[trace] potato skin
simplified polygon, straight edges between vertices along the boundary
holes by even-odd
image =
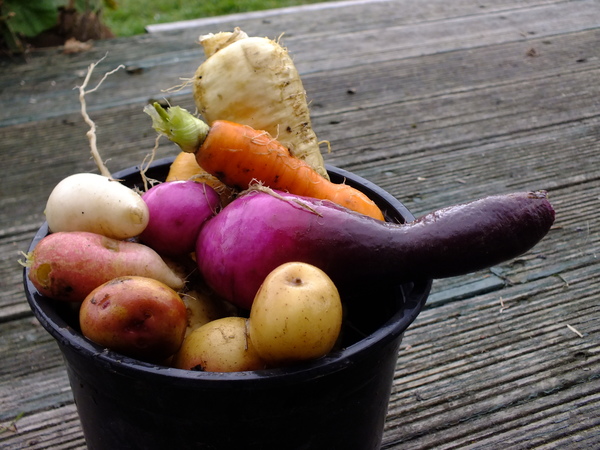
[[[180,293],[181,297],[185,304],[187,309],[188,323],[186,333],[186,337],[199,327],[214,320],[230,316],[239,316],[237,308],[214,295],[212,292],[208,292],[207,289],[193,289],[184,293]]]
[[[83,232],[59,232],[50,234],[42,239],[27,257],[29,269],[28,277],[41,294],[56,300],[75,302],[81,302],[93,289],[114,278],[121,276],[142,276],[156,279],[175,289],[183,288],[184,283],[181,277],[176,274],[155,251],[144,245],[132,242],[115,240],[95,233]]]
[[[118,277],[94,289],[82,303],[79,317],[82,334],[97,344],[131,357],[150,362],[161,362],[176,352],[183,341],[187,325],[187,311],[184,303],[177,293],[161,282],[143,277]]]
[[[265,363],[257,354],[252,343],[248,338],[246,330],[246,319],[241,317],[234,317],[230,316],[212,321],[198,328],[186,337],[181,347],[173,359],[172,366],[181,369],[214,372],[233,372],[265,369]]]
[[[337,288],[329,277],[320,269],[309,264],[298,262],[290,262],[282,265],[273,270],[266,278],[256,296],[251,308],[248,328],[251,339],[259,355],[271,365],[275,366],[288,364],[294,362],[315,359],[325,355],[332,349],[340,333],[342,322],[342,304]]]

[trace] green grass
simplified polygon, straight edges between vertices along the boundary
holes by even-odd
[[[252,11],[269,9],[321,2],[326,0],[198,0],[116,0],[117,9],[104,8],[104,16],[103,20],[116,36],[130,36],[145,33],[145,25],[195,19],[205,17]]]

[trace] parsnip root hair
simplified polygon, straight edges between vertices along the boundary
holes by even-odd
[[[88,88],[92,75],[96,67],[109,55],[107,54],[98,61],[89,65],[87,72],[82,85],[75,88],[79,91],[80,112],[89,129],[86,134],[90,144],[90,149],[91,155],[101,175],[112,178],[111,173],[103,161],[97,146],[97,142],[96,125],[87,112],[87,108],[86,95],[97,91],[108,77],[121,69],[125,69],[125,64],[121,64],[110,71],[105,73],[96,86],[92,88]],[[140,165],[140,171],[144,184],[144,191],[148,190],[148,185],[154,185],[159,181],[147,177],[146,172],[150,166],[155,157],[156,151],[158,148],[158,140],[160,136],[157,136],[154,147],[151,153],[145,157],[143,161]]]
[[[194,76],[193,91],[196,107],[207,123],[211,124],[215,120],[226,120],[247,125],[259,130],[265,130],[290,150],[295,157],[302,159],[324,177],[329,179],[316,135],[312,127],[309,109],[304,88],[297,70],[287,50],[271,39],[262,37],[250,37],[237,27],[234,32],[224,32],[202,36],[199,40],[205,51],[206,59],[198,68]]]
[[[79,93],[79,99],[81,107],[81,113],[85,122],[90,128],[86,135],[88,138],[90,145],[91,154],[101,175],[111,178],[111,174],[101,157],[97,147],[96,123],[91,119],[87,112],[87,104],[85,98],[86,95],[98,90],[107,77],[126,66],[120,65],[116,68],[104,74],[104,75],[94,88],[87,89],[92,74],[97,65],[105,59],[107,54],[98,61],[89,65],[83,84],[81,86],[77,86]]]

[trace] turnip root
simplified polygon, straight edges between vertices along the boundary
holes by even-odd
[[[141,241],[161,254],[172,256],[180,256],[193,252],[199,231],[204,222],[216,213],[220,205],[220,199],[216,191],[206,184],[188,180],[165,182],[154,186],[143,194],[142,198],[148,207],[150,215],[148,224],[140,236]]]
[[[137,236],[145,229],[149,219],[148,207],[139,194],[117,181],[104,176],[90,173],[79,173],[67,177],[58,183],[49,196],[45,210],[46,219],[51,232],[84,231],[99,234],[116,239],[125,239]]]
[[[404,282],[456,276],[485,268],[513,258],[529,250],[546,235],[554,221],[555,213],[544,192],[525,192],[487,197],[470,203],[448,207],[426,215],[408,224],[394,224],[369,218],[328,202],[279,193],[275,195],[259,191],[251,191],[232,202],[204,226],[199,235],[196,251],[199,268],[207,284],[225,299],[243,308],[250,308],[259,287],[269,273],[284,262],[298,261],[315,265],[329,275],[340,289],[353,285],[399,284]]]
[[[305,161],[324,177],[328,178],[315,132],[312,127],[305,91],[298,72],[287,50],[271,39],[260,37],[250,37],[238,28],[233,32],[224,32],[201,36],[200,41],[204,48],[206,59],[198,68],[194,76],[193,93],[197,109],[209,124],[216,120],[226,120],[250,126],[255,129],[266,131],[290,150],[294,156]]]
[[[81,302],[93,289],[114,278],[121,276],[140,276],[155,279],[176,290],[182,288],[184,284],[183,279],[176,275],[156,252],[145,245],[132,242],[115,240],[98,234],[83,232],[59,232],[50,234],[43,238],[27,256],[28,276],[30,280],[41,294],[53,299],[72,302]]]

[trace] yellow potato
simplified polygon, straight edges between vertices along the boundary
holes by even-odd
[[[321,357],[332,349],[340,333],[342,321],[342,305],[337,288],[328,276],[321,270],[309,264],[296,262],[280,265],[267,276],[257,294],[252,305],[248,325],[248,332],[259,355],[269,364],[278,365]]]
[[[181,369],[215,372],[234,372],[264,369],[265,364],[255,351],[253,346],[247,337],[246,326],[246,319],[241,317],[224,317],[210,322],[198,328],[186,337],[181,347],[174,357],[172,363],[173,367]]]
[[[186,332],[186,337],[199,327],[214,320],[234,315],[237,309],[230,304],[219,298],[215,295],[206,293],[198,289],[195,289],[184,293],[180,295],[186,306],[188,321]]]

